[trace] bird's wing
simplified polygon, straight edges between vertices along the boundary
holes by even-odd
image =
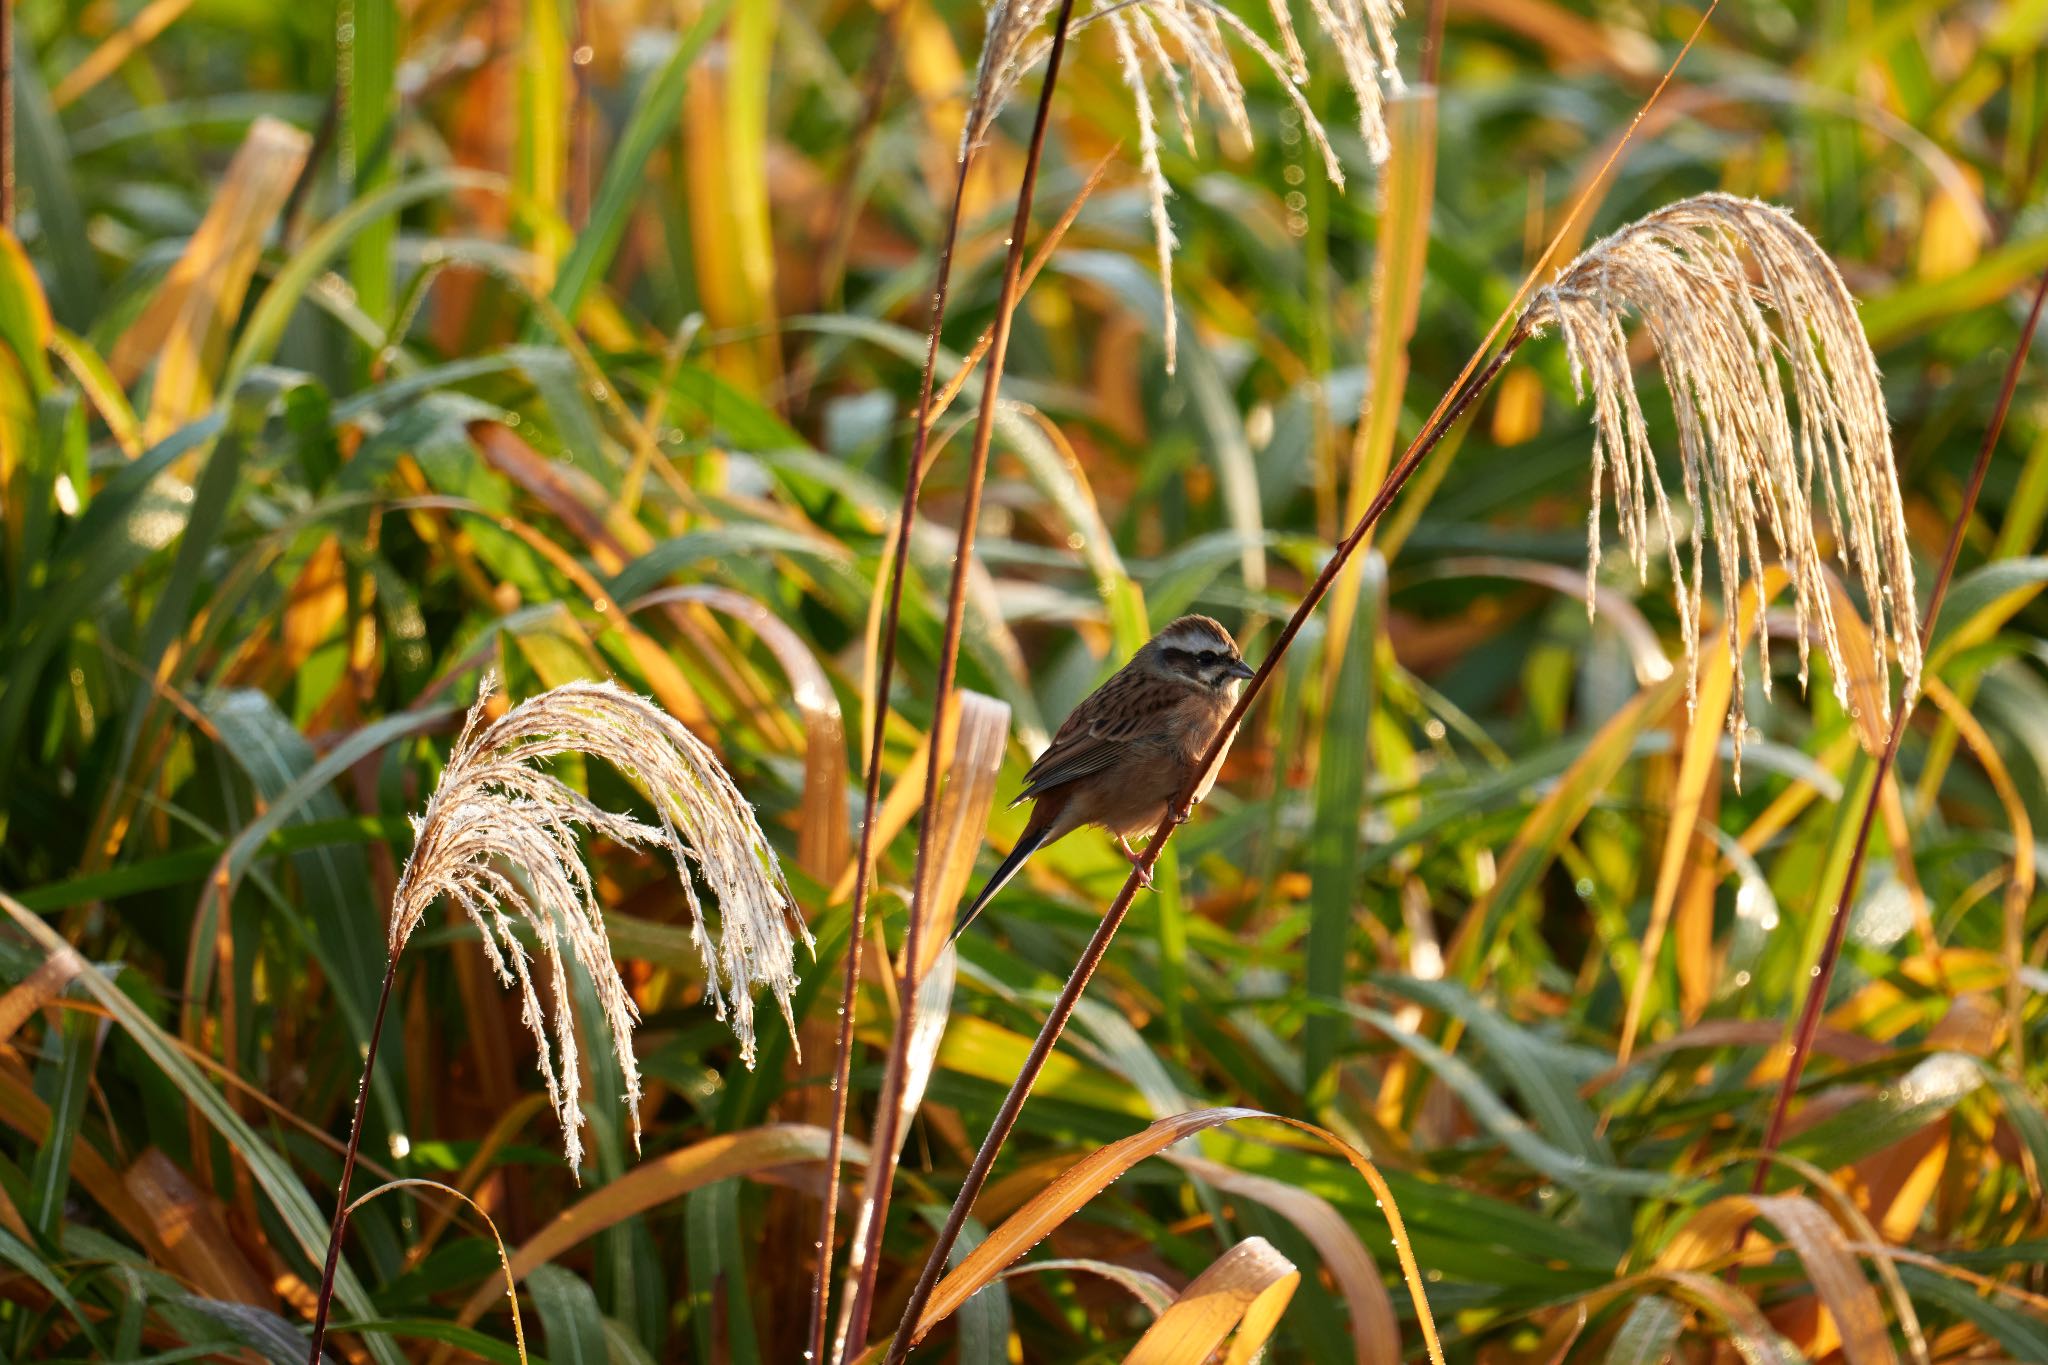
[[[1012,805],[1038,796],[1053,787],[1110,770],[1135,749],[1146,745],[1160,734],[1167,713],[1187,698],[1188,686],[1126,668],[1078,705],[1025,775],[1025,786]]]

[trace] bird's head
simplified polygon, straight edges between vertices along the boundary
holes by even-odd
[[[1219,622],[1202,615],[1186,615],[1165,626],[1144,648],[1137,657],[1148,670],[1234,699],[1244,680],[1254,677],[1254,670],[1246,664],[1229,634]]]

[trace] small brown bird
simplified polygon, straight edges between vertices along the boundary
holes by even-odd
[[[1073,711],[1025,775],[1024,789],[1011,805],[1033,799],[1034,810],[1018,842],[955,925],[954,937],[964,930],[1034,852],[1079,827],[1091,824],[1106,828],[1135,865],[1140,855],[1128,843],[1130,836],[1153,830],[1184,792],[1198,764],[1232,710],[1244,680],[1254,677],[1225,628],[1209,617],[1189,614],[1169,624]],[[1191,798],[1197,803],[1206,796],[1215,779],[1214,769]]]

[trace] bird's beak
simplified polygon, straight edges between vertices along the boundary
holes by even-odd
[[[1233,662],[1230,666],[1228,676],[1241,680],[1248,680],[1256,676],[1256,670],[1240,659]]]

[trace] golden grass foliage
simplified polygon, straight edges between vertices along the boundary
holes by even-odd
[[[2048,263],[2048,73],[2035,6],[1487,0],[1395,10],[1357,0],[628,0],[603,5],[350,2],[338,28],[287,7],[20,3],[15,212],[0,240],[0,1252],[0,1348],[10,1359],[306,1358],[328,1313],[332,1359],[399,1364],[541,1355],[767,1362],[899,1358],[972,1362],[1212,1358],[1410,1362],[2044,1360],[2048,907],[2033,876],[2048,811],[2048,441],[2025,298]],[[1050,729],[1161,620],[1212,612],[1269,668],[1209,802],[1143,852],[1150,888],[1093,831],[1060,841],[954,944],[953,909],[1024,820],[1003,807]]]

